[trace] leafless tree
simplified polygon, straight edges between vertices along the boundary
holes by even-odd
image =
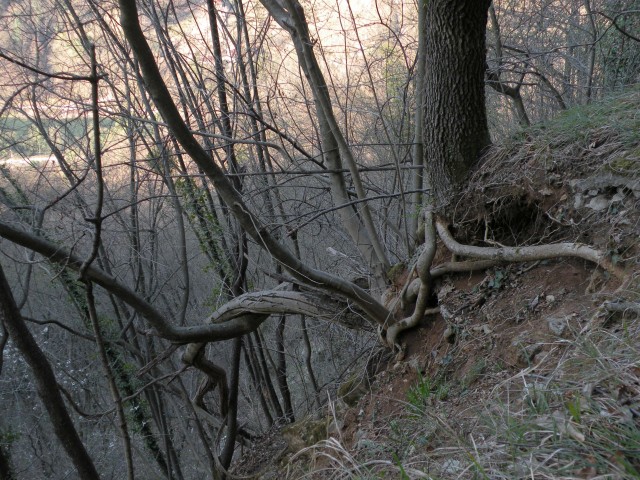
[[[510,4],[459,0],[376,2],[375,13],[340,3],[329,19],[320,4],[284,0],[83,2],[52,0],[6,7],[5,25],[15,17],[17,27],[3,29],[2,67],[9,81],[1,90],[2,147],[19,166],[0,166],[0,234],[6,275],[0,353],[13,344],[31,368],[56,436],[82,478],[96,478],[115,456],[100,443],[121,440],[123,454],[112,468],[132,479],[146,469],[166,478],[225,478],[238,443],[250,442],[258,432],[321,408],[323,395],[357,354],[333,351],[320,369],[322,341],[333,348],[380,339],[386,347],[402,355],[401,333],[439,311],[433,300],[433,279],[446,273],[481,269],[500,263],[571,255],[593,261],[617,276],[622,274],[601,252],[574,243],[512,249],[461,246],[450,234],[445,217],[449,200],[490,141],[485,104],[485,85],[510,98],[521,124],[548,114],[539,97],[553,95],[555,108],[594,98],[604,76],[598,55],[603,25],[626,32],[620,16],[600,15],[601,5],[584,1],[584,19],[566,25],[559,41],[568,46],[560,58],[546,42],[555,3],[535,7],[541,26],[529,19],[531,44],[515,36],[513,26],[521,21]],[[449,250],[469,260],[433,266],[438,237]],[[65,345],[74,345],[67,368],[56,360]],[[486,19],[490,18],[492,58],[485,58]],[[56,331],[56,344],[44,352],[45,327]],[[77,434],[105,429],[104,440]],[[569,61],[578,56],[588,59],[586,70]],[[44,152],[50,161],[38,164],[33,157]]]

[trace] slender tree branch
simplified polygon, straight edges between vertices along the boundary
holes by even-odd
[[[4,355],[4,350],[7,344],[9,338],[9,334],[3,319],[0,323],[1,330],[0,341],[0,377],[2,374]]]
[[[0,264],[0,320],[11,337],[13,343],[24,358],[33,374],[38,394],[48,414],[56,436],[77,470],[79,478],[90,480],[101,480],[91,458],[87,452],[73,423],[58,389],[58,385],[53,371],[49,362],[25,324],[18,309],[3,270]]]
[[[640,38],[635,36],[631,34],[620,26],[617,22],[618,18],[624,15],[631,14],[639,14],[640,10],[628,10],[623,12],[619,12],[615,17],[611,17],[603,12],[599,11],[592,12],[602,16],[608,20],[611,21],[614,28],[627,37],[635,41],[640,43]]]
[[[94,77],[93,75],[89,76],[84,76],[65,73],[58,73],[60,72],[52,73],[46,72],[30,65],[17,59],[16,59],[0,50],[0,57],[6,60],[30,71],[46,77],[68,81],[91,81]],[[99,78],[103,78],[102,76]]]
[[[96,341],[95,337],[85,334],[74,329],[66,325],[59,321],[50,319],[48,320],[39,320],[32,318],[26,317],[22,317],[26,322],[33,323],[39,325],[47,325],[51,324],[55,325],[72,334],[78,337],[92,342]]]

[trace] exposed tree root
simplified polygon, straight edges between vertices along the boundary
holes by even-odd
[[[430,275],[432,280],[436,279],[450,273],[465,273],[484,270],[501,264],[506,262],[498,260],[479,260],[475,261],[470,261],[448,262],[440,265],[431,269]],[[402,300],[403,304],[410,304],[416,301],[421,282],[420,278],[415,278],[402,290]]]
[[[438,218],[436,224],[438,234],[447,248],[455,254],[482,260],[490,260],[506,262],[524,262],[564,257],[582,258],[596,264],[619,279],[623,279],[625,275],[624,270],[616,266],[607,258],[605,253],[585,245],[573,243],[559,243],[535,246],[513,247],[479,247],[460,244],[453,237],[448,230],[446,224],[442,219]]]
[[[565,257],[580,258],[594,263],[612,275],[621,280],[625,279],[625,271],[611,262],[603,252],[585,245],[573,243],[558,243],[534,246],[512,247],[480,247],[461,244],[454,239],[442,218],[433,219],[428,212],[425,216],[425,246],[414,268],[418,276],[407,283],[400,293],[400,301],[404,305],[416,302],[415,308],[411,316],[404,318],[389,326],[383,339],[390,348],[402,351],[397,339],[402,331],[415,327],[425,315],[439,313],[439,307],[427,309],[427,301],[431,292],[431,284],[433,279],[449,273],[479,271],[504,263],[530,262]],[[436,247],[436,230],[438,235],[448,250],[457,255],[472,258],[473,260],[446,263],[431,269]],[[637,303],[625,302],[623,303],[608,303],[606,308],[611,311],[624,311],[636,313],[640,312],[640,307]]]
[[[424,249],[420,254],[416,264],[415,269],[420,282],[418,290],[415,309],[412,315],[395,323],[388,328],[386,334],[386,342],[389,347],[401,350],[397,342],[397,338],[400,333],[405,330],[416,326],[425,315],[427,308],[427,303],[430,297],[432,281],[431,274],[431,267],[436,251],[436,236],[433,213],[428,210],[425,213],[425,238]]]
[[[616,301],[607,301],[602,304],[602,307],[606,310],[610,312],[621,313],[632,313],[636,315],[640,315],[640,302]]]

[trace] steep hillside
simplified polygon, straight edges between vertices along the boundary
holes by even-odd
[[[436,291],[441,313],[403,335],[404,356],[390,357],[375,369],[385,353],[373,354],[367,366],[346,381],[320,420],[308,420],[271,435],[240,463],[237,474],[257,474],[257,478],[424,478],[543,479],[640,478],[640,95],[637,88],[591,106],[570,110],[551,122],[525,130],[488,152],[450,213],[452,232],[459,242],[480,246],[518,246],[577,241],[605,251],[615,267],[625,269],[622,281],[587,261],[563,258],[525,263],[502,264],[480,272],[446,276],[437,281]],[[447,250],[440,245],[434,265],[452,259]]]

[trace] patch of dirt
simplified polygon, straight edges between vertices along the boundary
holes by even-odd
[[[585,293],[594,269],[581,261],[561,261],[498,267],[486,272],[446,279],[440,286],[439,304],[448,314],[440,315],[418,330],[407,332],[404,336],[406,357],[378,375],[372,392],[363,398],[357,406],[345,411],[342,438],[348,448],[356,448],[363,435],[370,437],[372,432],[384,433],[384,426],[406,409],[407,391],[419,381],[420,376],[443,379],[451,389],[446,400],[439,404],[439,409],[448,416],[461,417],[469,408],[469,404],[478,402],[493,389],[501,377],[507,378],[524,368],[536,366],[540,372],[550,367],[570,344],[563,340],[586,326],[593,303],[591,295]]]
[[[278,478],[277,470],[279,463],[286,453],[287,448],[287,444],[281,433],[280,428],[276,427],[253,441],[249,451],[240,451],[239,461],[234,463],[232,473],[237,476],[252,475],[256,475],[263,480],[274,479]]]

